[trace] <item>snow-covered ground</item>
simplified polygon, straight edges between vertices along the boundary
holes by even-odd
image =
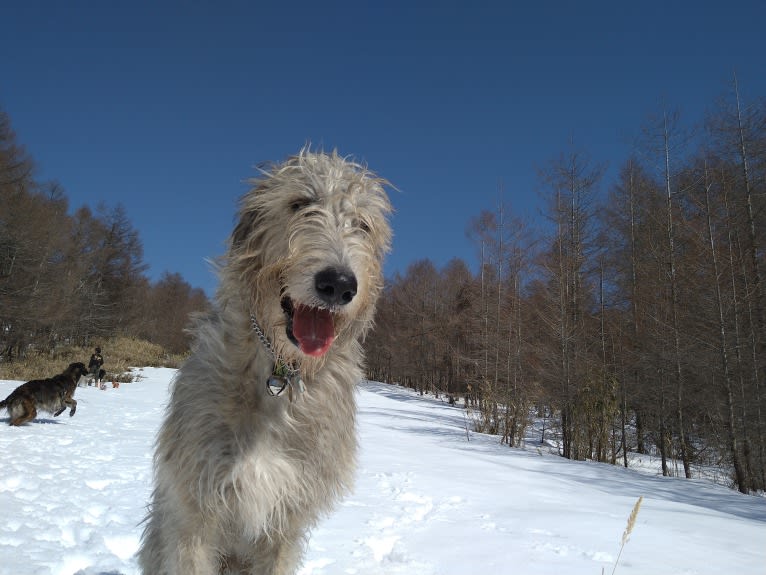
[[[360,574],[444,575],[579,574],[611,573],[630,511],[640,495],[644,498],[632,535],[620,558],[617,574],[766,574],[766,498],[745,496],[707,481],[671,479],[600,464],[568,461],[530,446],[522,451],[498,445],[497,438],[471,433],[468,442],[463,411],[395,387],[365,382],[359,392],[361,453],[356,489],[313,533],[300,575]],[[78,409],[75,417],[42,415],[35,421],[19,428],[7,426],[7,415],[0,412],[0,575],[132,575],[138,573],[135,558],[151,482],[151,447],[165,404],[172,370],[146,368],[140,381],[104,391],[90,387],[77,390]],[[0,382],[0,397],[5,397],[19,382]]]

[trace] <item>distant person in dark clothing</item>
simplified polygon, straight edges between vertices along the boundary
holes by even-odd
[[[91,355],[88,367],[93,381],[95,381],[96,387],[99,384],[105,372],[101,369],[104,363],[103,357],[101,354],[101,347],[95,347],[95,353]],[[90,386],[90,379],[89,384]]]

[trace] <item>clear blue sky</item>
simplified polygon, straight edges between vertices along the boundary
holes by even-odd
[[[464,233],[471,217],[498,204],[501,181],[504,199],[519,216],[539,219],[539,169],[568,148],[571,139],[595,161],[609,164],[604,190],[627,155],[646,118],[666,105],[679,109],[684,120],[695,123],[729,87],[735,69],[746,101],[766,95],[766,1],[558,1],[382,1],[375,2],[295,1],[203,2],[51,1],[7,1],[0,12],[0,106],[8,113],[21,142],[37,162],[39,180],[56,180],[64,187],[72,210],[84,204],[123,204],[142,239],[150,277],[157,280],[164,270],[181,273],[191,284],[212,293],[217,282],[205,260],[220,255],[233,225],[236,203],[259,162],[284,159],[308,142],[354,156],[395,184],[394,249],[386,264],[386,274],[403,271],[411,261],[428,257],[440,266],[455,256],[475,262],[476,250]]]

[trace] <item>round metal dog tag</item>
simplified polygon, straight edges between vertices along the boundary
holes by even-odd
[[[288,385],[288,380],[284,377],[275,375],[271,375],[267,380],[267,390],[271,396],[278,396],[284,392]]]

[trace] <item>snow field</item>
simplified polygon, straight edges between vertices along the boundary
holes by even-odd
[[[313,531],[300,575],[434,575],[589,574],[611,573],[629,513],[639,496],[645,497],[633,532],[620,560],[617,574],[763,573],[766,562],[766,498],[745,496],[706,481],[670,479],[607,465],[567,461],[532,447],[522,450],[498,445],[497,438],[473,433],[467,442],[462,410],[396,387],[367,382],[359,387],[360,462],[355,490]],[[7,426],[7,415],[0,413],[0,575],[138,575],[135,557],[151,487],[151,452],[174,370],[145,368],[140,381],[104,391],[91,387],[77,389],[78,410],[74,417],[41,414],[36,421],[19,428]],[[0,397],[9,394],[19,382],[0,382]]]

